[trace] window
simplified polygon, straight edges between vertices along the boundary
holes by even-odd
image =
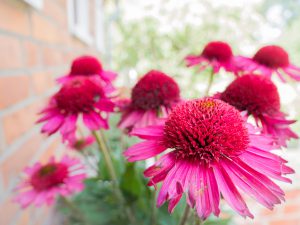
[[[81,0],[68,0],[68,18],[69,26],[71,33],[72,33],[81,40],[88,44],[92,44],[92,38],[90,32],[89,10],[89,2],[91,1]]]
[[[37,9],[42,9],[43,5],[43,0],[24,0],[25,2]]]
[[[104,19],[103,0],[96,0],[95,5],[95,44],[97,49],[102,53],[104,52],[105,48],[104,49],[105,43],[104,30],[104,26],[105,22]]]

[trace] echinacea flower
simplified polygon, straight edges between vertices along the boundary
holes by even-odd
[[[77,76],[64,83],[60,90],[55,95],[51,97],[50,101],[47,107],[41,112],[42,116],[37,122],[46,122],[42,128],[42,133],[46,133],[50,135],[58,131],[60,131],[64,139],[66,139],[74,137],[77,127],[77,121],[81,116],[86,127],[92,130],[97,130],[101,128],[108,129],[108,113],[113,111],[114,107],[114,103],[110,99],[106,97],[105,93],[101,87],[93,82],[89,77]]]
[[[249,58],[240,56],[235,58],[235,64],[240,68],[239,71],[249,72],[251,73],[256,71],[265,76],[269,78],[276,73],[282,82],[286,82],[286,79],[284,77],[285,74],[296,81],[300,81],[300,68],[290,63],[289,55],[282,47],[275,45],[268,45],[260,48],[252,58]]]
[[[262,132],[273,136],[277,145],[286,146],[286,142],[291,138],[298,138],[297,134],[292,131],[289,127],[289,125],[297,121],[294,120],[287,120],[285,114],[280,111],[280,99],[277,88],[273,82],[270,79],[260,75],[248,74],[237,78],[227,87],[225,91],[219,94],[219,98],[235,107],[241,111],[246,111],[248,114],[253,116],[257,125],[262,127]]]
[[[26,177],[24,181],[22,181],[16,189],[19,193],[15,199],[16,202],[20,204],[22,208],[26,208],[30,205],[34,205],[37,207],[45,204],[49,205],[53,204],[57,196],[69,196],[84,189],[83,181],[85,178],[85,174],[83,171],[83,166],[78,159],[67,157],[69,156],[64,156],[61,161],[55,161],[54,157],[51,158],[48,163],[43,165],[39,163],[35,163],[32,167],[26,167],[24,170]]]
[[[131,101],[127,101],[128,103],[126,107],[123,102],[121,109],[122,113],[122,117],[120,121],[118,126],[123,129],[129,129],[140,127],[144,127],[150,125],[154,125],[158,123],[160,119],[166,117],[170,112],[173,106],[180,101],[180,90],[175,80],[163,73],[155,70],[151,70],[140,79],[137,84],[133,87],[131,95]]]
[[[144,172],[145,176],[150,177],[149,186],[162,182],[156,205],[161,206],[164,202],[169,201],[169,209],[171,213],[185,192],[189,206],[195,208],[200,218],[205,219],[212,213],[218,217],[220,211],[219,207],[221,195],[234,210],[244,217],[253,217],[240,193],[241,191],[247,194],[266,207],[270,209],[284,200],[284,192],[270,178],[288,182],[292,181],[282,175],[295,172],[285,165],[286,161],[280,157],[272,153],[273,146],[270,138],[261,134],[252,126],[246,122],[238,110],[221,100],[207,98],[188,101],[177,105],[163,124],[133,130],[131,134],[146,140],[129,148],[124,154],[130,161],[144,160],[162,154],[161,158]]]
[[[101,85],[106,93],[109,93],[115,90],[111,82],[115,79],[117,75],[115,72],[107,71],[103,69],[102,65],[98,59],[92,56],[85,55],[74,59],[72,63],[70,72],[66,75],[58,79],[58,82],[63,84],[65,82],[71,79],[76,76],[88,76],[88,77]]]
[[[95,138],[92,136],[86,136],[88,137],[79,138],[75,137],[73,138],[69,138],[68,141],[68,146],[72,149],[79,151],[81,151],[86,148],[90,146],[95,142]]]
[[[198,65],[200,66],[199,70],[202,71],[206,69],[208,67],[212,67],[213,71],[213,73],[218,73],[221,68],[231,72],[234,71],[233,60],[234,57],[231,48],[227,43],[219,41],[212,41],[214,42],[209,42],[204,48],[201,54],[199,55],[188,55],[185,59],[187,63],[187,66],[194,66]]]

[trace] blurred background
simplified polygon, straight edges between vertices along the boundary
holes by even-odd
[[[186,68],[183,59],[189,53],[200,53],[207,41],[220,40],[230,43],[235,53],[251,56],[264,44],[279,44],[287,50],[293,63],[300,66],[300,0],[174,0],[29,0],[0,0],[0,178],[0,225],[56,225],[51,222],[51,209],[46,208],[21,210],[11,200],[14,186],[23,167],[29,163],[38,160],[44,161],[52,154],[61,154],[66,148],[60,144],[59,136],[46,138],[39,133],[40,127],[34,124],[37,118],[37,113],[51,94],[57,89],[54,78],[68,73],[72,59],[83,54],[91,54],[100,58],[105,67],[119,72],[119,76],[115,83],[120,89],[123,96],[128,96],[137,79],[150,69],[159,69],[172,76],[180,83],[183,97],[194,98],[203,96],[209,78],[205,73],[199,74],[191,68]],[[291,166],[296,170],[292,185],[282,185],[287,193],[285,204],[278,206],[271,212],[254,203],[249,206],[257,218],[253,220],[236,217],[232,223],[246,225],[300,225],[300,175],[300,141],[291,141],[288,149],[278,153],[289,159]],[[283,111],[289,113],[290,118],[300,119],[300,85],[292,82],[283,84],[275,80],[280,92]],[[212,93],[223,90],[234,77],[232,74],[220,73],[213,86]],[[300,132],[299,122],[292,127],[296,132]]]

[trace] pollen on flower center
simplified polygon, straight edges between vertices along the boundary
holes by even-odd
[[[38,170],[35,172],[31,178],[30,182],[34,188],[34,189],[38,191],[42,191],[59,185],[63,183],[65,178],[68,176],[68,170],[67,166],[61,163],[48,163],[47,165],[43,166]]]
[[[258,116],[262,114],[266,114],[271,115],[278,112],[280,109],[280,98],[278,93],[277,88],[273,82],[269,79],[262,76],[251,74],[247,74],[238,78],[231,83],[221,95],[220,99],[232,105],[241,111],[247,110],[251,114]]]
[[[233,54],[232,53],[231,47],[226,43],[224,42],[217,41],[215,42],[211,42],[206,45],[201,55],[205,57],[210,60],[215,60],[225,62],[230,60]]]
[[[88,112],[93,110],[94,104],[102,97],[104,93],[100,86],[97,85],[87,78],[81,77],[78,76],[71,80],[62,87],[59,91],[54,97],[56,103],[58,108],[64,113],[69,114],[84,112]]]
[[[259,63],[268,67],[276,69],[276,68],[287,67],[289,64],[289,57],[287,52],[282,48],[278,46],[272,45],[268,46],[263,47],[257,51],[257,53],[253,56],[253,60]]]
[[[179,100],[180,95],[180,91],[178,86],[176,82],[170,77],[159,71],[153,70],[149,72],[142,78],[139,81],[135,86],[132,91],[131,98],[133,107],[146,110],[149,109],[156,109],[160,106],[165,105],[163,106],[168,106],[175,102]]]
[[[81,56],[83,57],[76,58],[72,63],[70,75],[93,75],[99,73],[101,70],[102,72],[102,67],[101,63],[97,60],[97,58],[90,56]]]
[[[193,100],[181,104],[175,107],[165,124],[164,131],[164,142],[167,148],[171,148],[176,150],[177,157],[185,158],[189,160],[199,160],[199,162],[208,163],[215,160],[218,160],[223,157],[233,157],[238,155],[246,149],[249,143],[248,131],[244,126],[244,122],[239,112],[235,108],[224,102],[219,100],[211,99],[206,98],[206,99]]]

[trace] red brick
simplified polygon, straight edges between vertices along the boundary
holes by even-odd
[[[288,199],[292,200],[299,197],[300,195],[300,189],[294,189],[296,190],[291,190],[286,192],[286,200],[290,200]]]
[[[0,0],[0,28],[7,31],[13,32],[24,35],[29,35],[30,33],[30,23],[28,13],[28,7],[21,1]]]
[[[19,102],[29,96],[30,90],[30,81],[28,76],[20,76],[22,75],[18,76],[0,77],[0,109],[2,109],[12,105],[18,102]]]
[[[286,204],[284,208],[284,213],[287,214],[299,213],[300,211],[300,202],[296,202],[298,203],[294,203]]]
[[[10,144],[33,127],[38,118],[37,114],[42,108],[42,106],[40,102],[36,103],[34,103],[23,108],[17,111],[7,115],[3,117],[2,122],[3,120],[3,127],[5,139],[7,144]]]
[[[33,12],[32,15],[32,21],[33,37],[39,40],[46,42],[54,43],[58,43],[60,40],[60,32],[56,26],[52,23],[44,16],[41,15],[36,12]]]
[[[20,175],[23,169],[34,156],[35,154],[39,149],[41,145],[42,141],[42,135],[38,134],[29,139],[0,165],[0,170],[2,171],[4,184],[7,185],[10,179],[12,178]]]
[[[43,153],[39,158],[39,162],[40,160],[43,164],[44,163],[48,162],[49,158],[54,155],[55,155],[56,151],[61,143],[61,142],[60,138],[58,138],[54,140],[50,145]]]
[[[14,217],[16,213],[19,209],[19,206],[15,203],[11,201],[13,200],[9,197],[3,204],[0,204],[0,224],[3,225],[9,225]]]
[[[31,214],[29,210],[22,210],[21,214],[17,221],[15,225],[29,225],[31,222]]]
[[[48,91],[55,86],[55,81],[52,77],[52,74],[48,72],[40,72],[32,75],[33,85],[34,92],[37,94],[40,94],[45,92]]]
[[[283,219],[271,221],[269,225],[300,225],[300,220],[298,219],[299,220],[295,219],[290,219],[287,218]]]
[[[22,67],[21,44],[20,41],[16,38],[9,36],[0,35],[0,69],[13,69]]]
[[[43,64],[47,66],[60,66],[67,63],[63,57],[63,53],[57,49],[55,48],[44,48],[43,51]]]
[[[35,43],[28,41],[24,41],[23,43],[24,53],[25,63],[27,67],[37,67],[39,63],[39,48]]]
[[[63,28],[68,29],[67,12],[66,10],[59,5],[54,1],[44,1],[44,5],[43,10],[45,14],[53,19],[53,23],[54,22],[58,25]]]

